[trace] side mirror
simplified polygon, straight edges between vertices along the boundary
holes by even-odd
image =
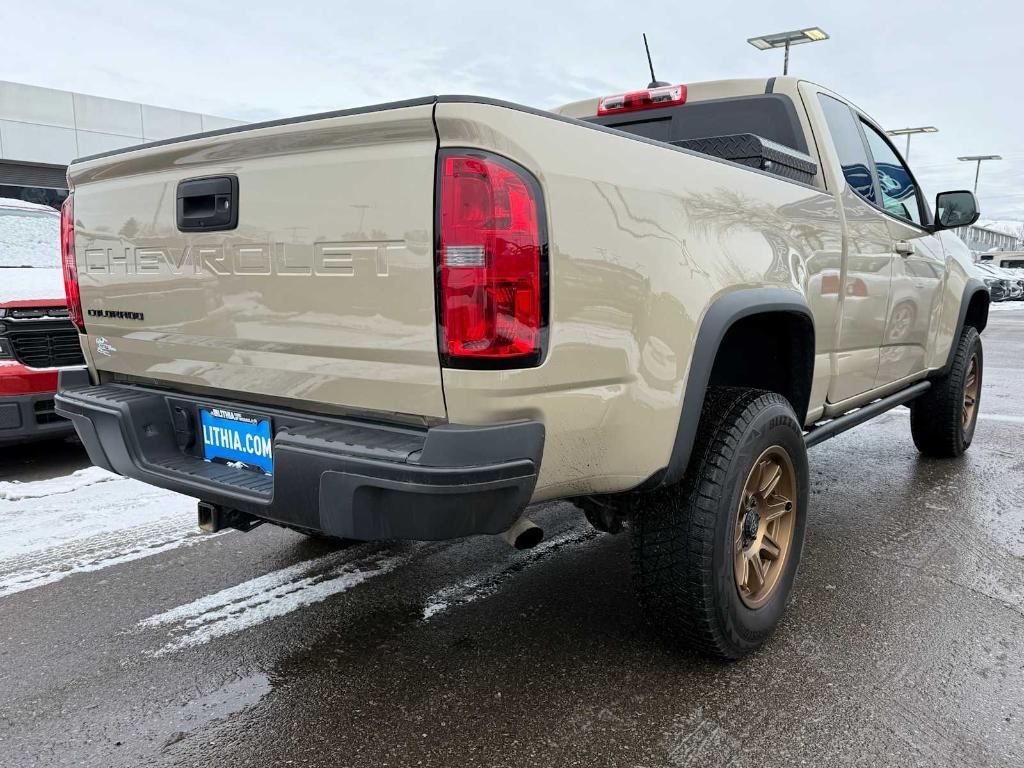
[[[980,213],[975,195],[969,190],[941,192],[936,198],[935,230],[950,229],[967,226],[978,220]]]

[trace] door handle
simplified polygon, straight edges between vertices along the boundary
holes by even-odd
[[[894,243],[894,249],[896,253],[904,257],[905,257],[915,254],[915,248],[912,242],[904,240],[899,240]]]

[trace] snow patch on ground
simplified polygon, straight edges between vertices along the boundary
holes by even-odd
[[[560,550],[578,547],[593,541],[598,537],[598,531],[589,527],[584,529],[573,529],[553,537],[530,549],[514,560],[502,566],[472,577],[459,583],[445,587],[435,592],[428,597],[422,610],[422,621],[429,621],[434,617],[454,607],[470,603],[495,594],[509,578]]]
[[[1006,301],[1004,302],[997,302],[990,304],[989,311],[1006,312],[1017,310],[1024,310],[1024,302],[1020,301]]]
[[[92,572],[151,556],[174,549],[196,545],[222,533],[208,535],[198,533],[193,526],[189,526],[189,531],[184,534],[178,521],[169,523],[135,527],[124,534],[86,539],[73,546],[59,548],[35,558],[23,558],[0,562],[0,598],[53,583],[75,574]]]
[[[97,467],[88,467],[66,476],[47,480],[24,483],[20,481],[6,481],[0,482],[0,501],[16,501],[40,498],[59,494],[70,493],[98,483],[121,479],[117,475]]]
[[[299,563],[244,582],[140,621],[138,626],[142,628],[169,627],[168,635],[175,637],[152,654],[160,656],[207,643],[214,639],[245,630],[346,591],[372,578],[389,573],[410,559],[411,553],[393,554],[386,550],[372,552],[372,545],[363,545]]]
[[[94,467],[50,480],[26,483],[0,482],[0,598],[57,581],[74,574],[97,570],[203,541],[206,537],[197,533],[195,518],[196,500],[114,475]]]

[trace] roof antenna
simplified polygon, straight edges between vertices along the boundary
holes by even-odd
[[[666,82],[657,80],[654,72],[653,65],[646,35],[647,34],[643,33],[643,38],[647,57],[651,76],[651,81],[647,88],[653,88],[671,85]]]

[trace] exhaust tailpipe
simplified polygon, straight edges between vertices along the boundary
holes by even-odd
[[[504,540],[516,550],[524,550],[533,548],[543,540],[543,530],[527,517],[522,516],[506,531],[501,535]]]

